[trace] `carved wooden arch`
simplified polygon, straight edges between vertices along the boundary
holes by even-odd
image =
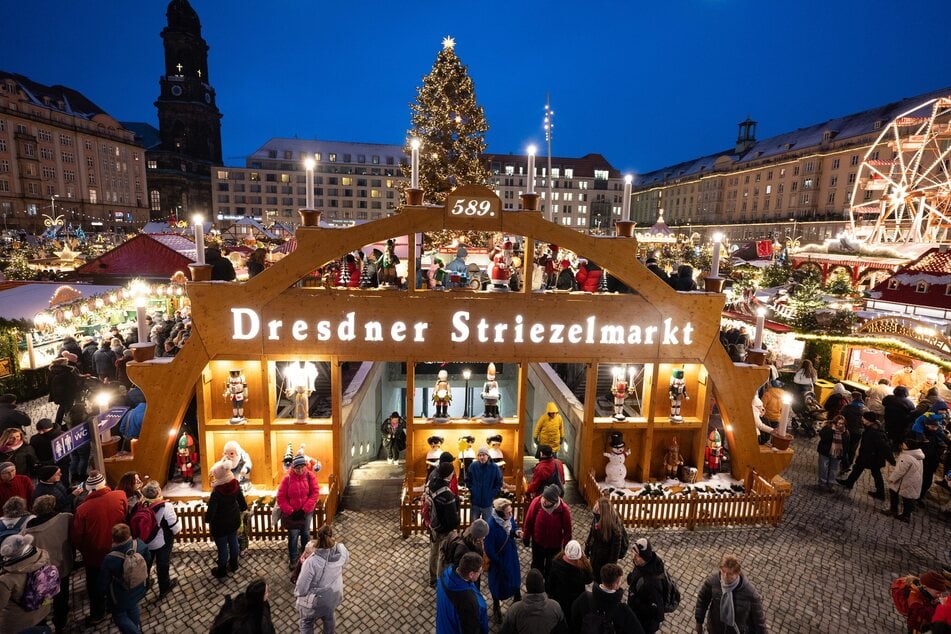
[[[719,318],[725,298],[720,293],[676,293],[637,260],[635,239],[592,237],[541,219],[537,212],[505,211],[487,223],[448,219],[439,207],[404,207],[400,214],[343,230],[303,226],[296,231],[298,249],[257,276],[243,283],[201,282],[186,285],[193,309],[192,337],[175,358],[128,364],[131,379],[144,390],[148,406],[134,461],[107,465],[111,476],[132,468],[164,480],[181,420],[207,363],[213,359],[253,359],[288,351],[262,337],[249,341],[235,341],[224,332],[222,319],[230,319],[229,307],[248,306],[281,315],[318,309],[327,314],[358,309],[377,316],[402,311],[418,315],[444,316],[455,307],[470,307],[510,315],[523,312],[530,316],[550,313],[616,315],[659,321],[671,315],[694,322],[696,342],[661,347],[658,342],[635,349],[594,347],[576,352],[565,346],[486,345],[474,350],[463,345],[447,347],[437,341],[408,353],[397,346],[347,349],[339,344],[304,343],[306,354],[319,354],[343,359],[392,360],[416,357],[465,360],[475,355],[500,361],[558,361],[591,363],[639,360],[670,363],[701,363],[707,367],[730,444],[734,477],[741,477],[750,465],[766,478],[779,474],[791,461],[791,452],[774,452],[757,445],[751,403],[754,392],[768,378],[765,368],[732,363],[719,341]],[[469,228],[518,235],[563,246],[597,263],[636,292],[632,294],[588,294],[445,292],[294,288],[297,281],[326,262],[367,245],[398,236],[447,228]],[[410,276],[415,272],[415,255],[410,248]],[[526,247],[526,258],[530,260],[533,249]]]

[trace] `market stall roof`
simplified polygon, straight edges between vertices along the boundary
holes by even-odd
[[[194,242],[188,237],[170,234],[158,234],[154,235],[140,234],[85,264],[76,270],[76,275],[80,277],[93,278],[127,279],[136,277],[169,279],[175,272],[187,270],[188,264],[195,262],[197,254]]]
[[[253,218],[246,217],[236,221],[228,228],[221,232],[221,239],[228,240],[239,241],[246,237],[251,236],[271,241],[281,241],[283,237],[270,231],[259,221]]]
[[[35,315],[50,308],[50,301],[58,289],[65,285],[61,282],[5,282],[0,285],[0,319],[11,320],[25,320],[32,321]],[[123,286],[109,285],[96,285],[76,283],[71,283],[67,285],[79,292],[83,298],[87,298],[119,290]]]

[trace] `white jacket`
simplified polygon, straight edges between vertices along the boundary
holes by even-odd
[[[295,588],[295,596],[299,597],[310,594],[315,594],[322,589],[329,589],[328,604],[335,607],[343,600],[343,569],[349,559],[349,552],[343,544],[337,543],[332,549],[319,549],[304,561]]]
[[[181,529],[181,525],[178,520],[172,501],[166,500],[156,512],[155,506],[161,502],[156,501],[152,503],[149,508],[155,513],[157,522],[159,526],[159,530],[153,540],[147,543],[148,550],[153,551],[161,549],[165,546],[165,540],[164,531],[162,528],[163,520],[173,535],[177,535]]]
[[[919,499],[923,478],[923,463],[924,453],[920,448],[911,450],[902,450],[898,458],[897,463],[888,478],[888,485],[889,489],[898,493],[901,497],[909,499]]]

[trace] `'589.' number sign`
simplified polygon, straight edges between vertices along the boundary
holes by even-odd
[[[491,190],[485,187],[477,185],[465,185],[454,190],[447,196],[445,210],[448,218],[455,220],[490,220],[498,221],[501,206],[498,196]]]

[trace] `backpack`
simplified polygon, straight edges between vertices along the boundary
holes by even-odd
[[[0,545],[7,537],[21,533],[23,526],[30,517],[28,514],[20,518],[14,525],[9,527],[2,523],[0,523]]]
[[[457,534],[452,537],[445,540],[441,548],[441,554],[446,566],[455,565],[456,562],[453,561],[453,556],[457,546],[464,542],[463,538],[461,534]]]
[[[449,486],[444,486],[433,492],[428,484],[421,499],[421,514],[423,525],[428,528],[434,531],[441,531],[441,521],[436,510],[436,504],[435,499],[444,492],[449,490]]]
[[[146,583],[148,576],[148,567],[144,558],[137,550],[136,540],[133,538],[129,551],[122,553],[114,551],[110,551],[107,556],[114,556],[122,559],[122,573],[121,582],[126,590],[132,589]]]
[[[162,513],[162,519],[158,522],[164,537],[165,544],[171,544],[174,539],[174,533],[165,516],[163,512],[165,504],[170,503],[165,500],[160,500],[150,505],[149,507],[155,515],[157,520],[160,513]],[[175,524],[179,523],[177,520]]]
[[[582,617],[580,634],[614,634],[616,631],[613,619],[613,615],[619,604],[606,613],[596,609],[592,595],[589,591],[587,594],[587,600],[590,611]]]
[[[41,568],[28,574],[20,603],[24,611],[31,612],[41,607],[52,603],[52,598],[60,593],[60,577],[58,569],[52,564],[47,564]]]
[[[913,575],[904,577],[900,577],[894,580],[891,585],[891,594],[894,605],[899,614],[903,616],[908,616],[909,609],[908,600],[913,589],[920,589],[921,586],[919,578]]]
[[[663,608],[665,614],[670,614],[678,609],[681,599],[681,594],[674,580],[670,577],[669,572],[665,570],[662,590],[662,594],[664,603]]]
[[[132,536],[148,544],[157,536],[160,529],[156,516],[151,507],[146,506],[144,503],[140,502],[135,507],[129,519],[129,525]]]
[[[625,527],[622,524],[621,538],[618,559],[624,559],[629,549],[629,537]]]
[[[554,485],[558,487],[560,496],[564,496],[564,483],[561,478],[559,467],[560,463],[557,459],[552,458],[554,469],[551,475],[541,484],[540,489],[543,493],[545,487],[549,485]]]

